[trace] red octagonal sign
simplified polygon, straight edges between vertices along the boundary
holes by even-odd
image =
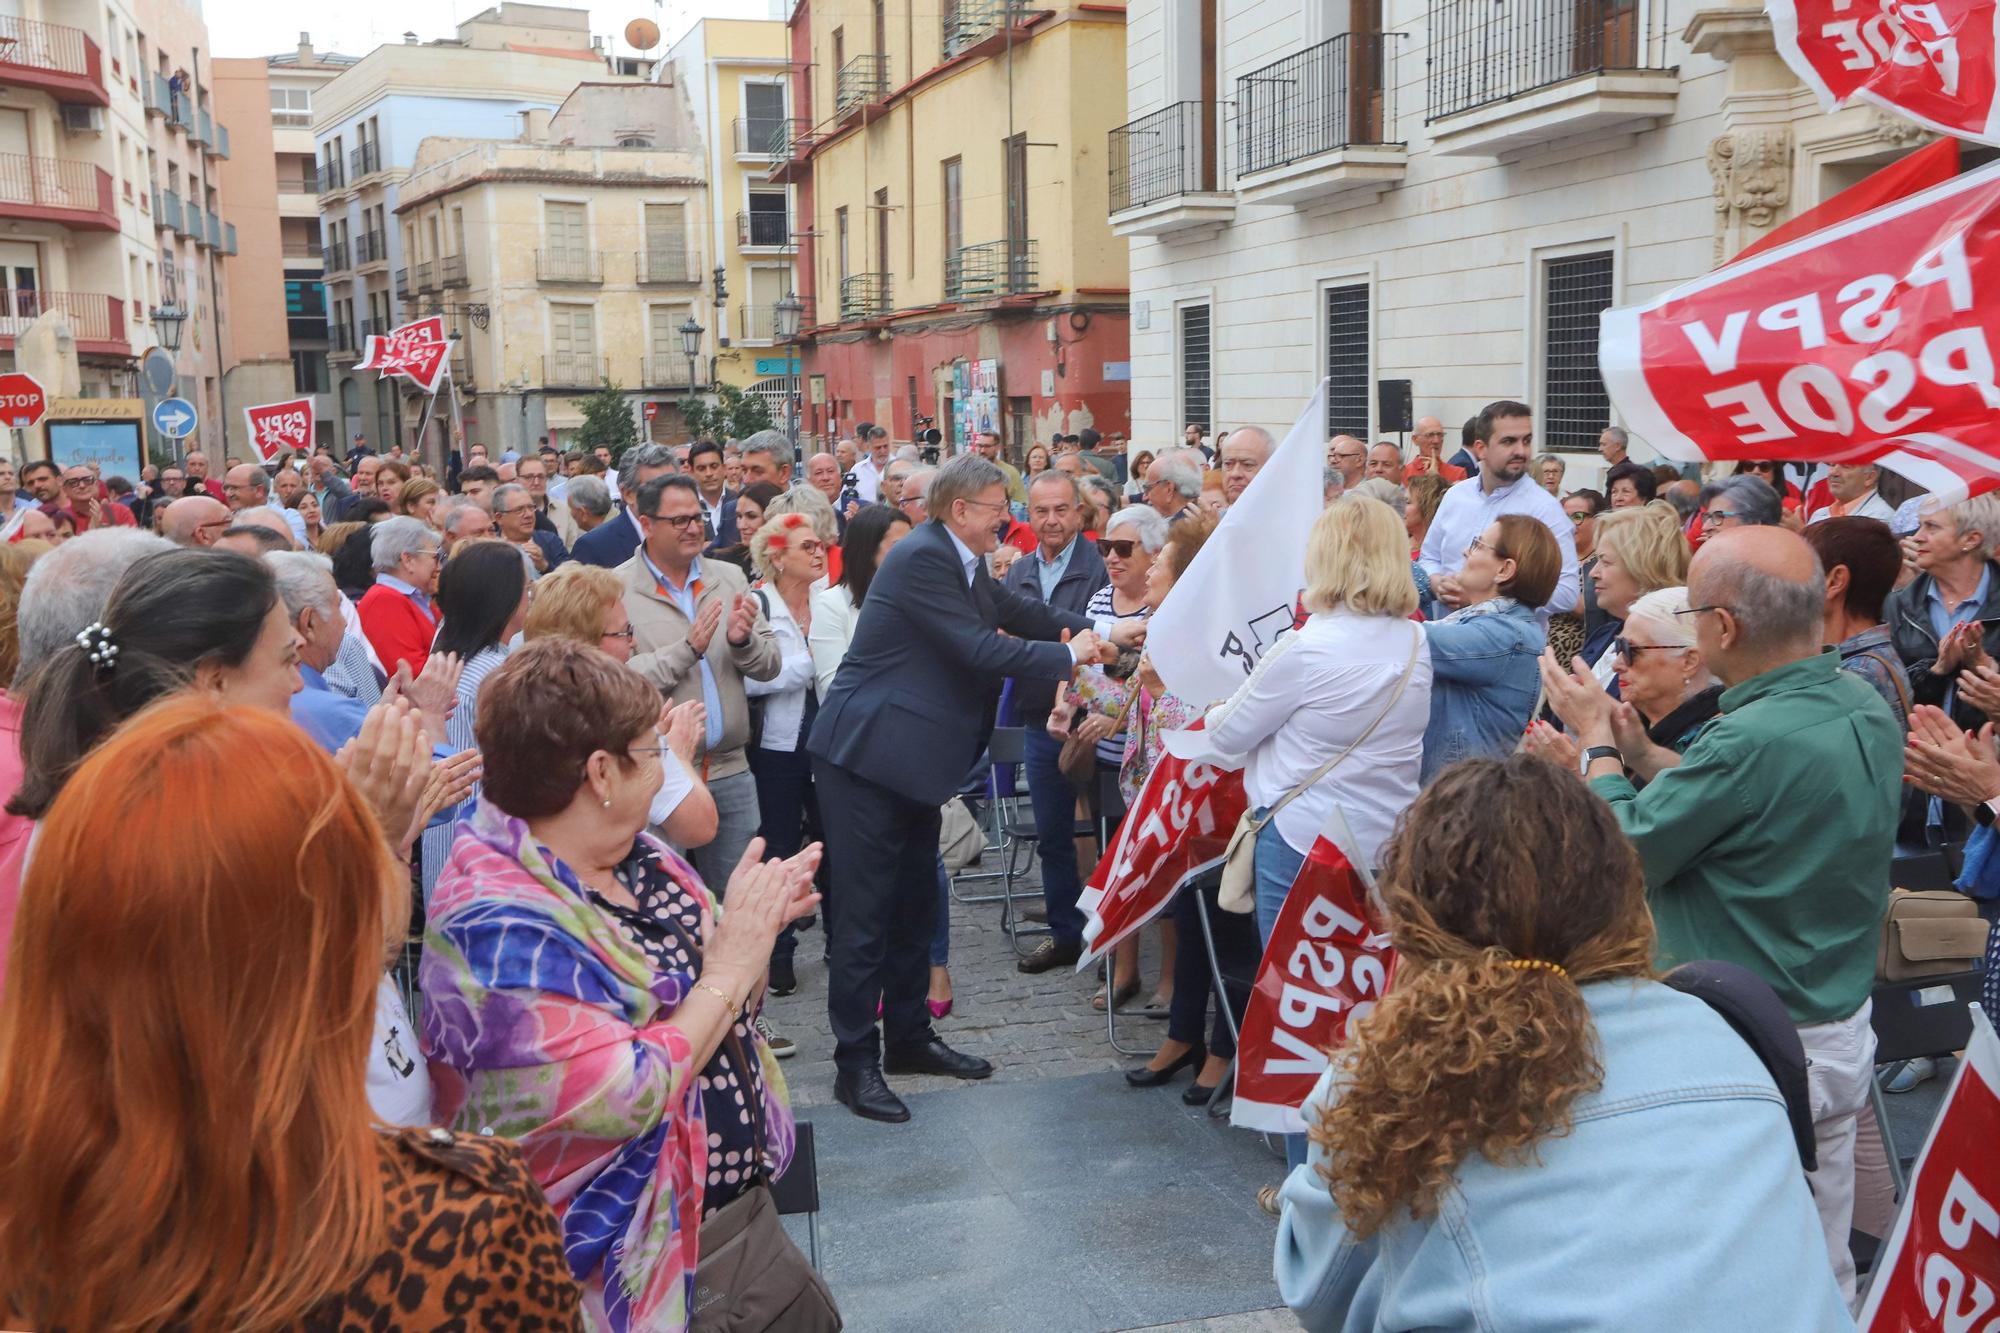
[[[42,386],[30,375],[17,372],[0,375],[0,424],[17,429],[29,428],[41,420],[47,409],[47,400]]]

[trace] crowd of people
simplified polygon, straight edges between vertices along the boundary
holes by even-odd
[[[1083,952],[1082,884],[1173,734],[1200,719],[1217,750],[1241,759],[1254,824],[1253,888],[1240,905],[1203,881],[1111,956],[1093,1006],[1163,1019],[1157,1050],[1124,1079],[1205,1103],[1226,1095],[1248,980],[1314,841],[1332,821],[1401,954],[1394,986],[1335,1056],[1262,1206],[1279,1217],[1277,1282],[1309,1327],[1478,1327],[1485,1304],[1563,1301],[1568,1322],[1838,1328],[1856,1296],[1849,1226],[1881,1226],[1869,998],[1897,843],[1964,839],[1999,811],[2000,499],[1938,504],[1872,466],[1649,469],[1607,428],[1602,486],[1563,490],[1571,459],[1536,451],[1533,408],[1503,399],[1464,423],[1457,454],[1432,416],[1402,445],[1335,435],[1300,575],[1304,613],[1228,699],[1177,697],[1146,653],[1147,625],[1276,449],[1258,425],[1147,447],[1085,429],[1012,454],[991,433],[944,457],[869,423],[800,462],[785,435],[491,456],[476,443],[438,470],[396,448],[211,466],[200,450],[133,480],[39,462],[0,468],[0,1109],[18,1129],[0,1159],[0,1313],[38,1328],[427,1327],[661,1329],[838,1327],[836,1299],[779,1228],[770,1191],[798,1141],[781,1063],[798,1049],[772,1004],[824,967],[839,1103],[866,1120],[909,1121],[895,1076],[989,1077],[993,1063],[945,1041],[954,1008],[943,808],[1013,793],[1032,816],[1041,898],[1013,961],[1029,977],[1073,967]],[[1757,1054],[1669,975],[1677,965],[1733,963],[1766,987],[1810,1060],[1809,1156]],[[995,727],[1020,729],[1018,769],[990,763]]]

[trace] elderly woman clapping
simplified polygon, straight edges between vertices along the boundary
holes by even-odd
[[[519,1140],[539,1184],[562,1217],[564,1250],[584,1292],[589,1326],[655,1330],[681,1330],[691,1314],[701,1223],[739,1200],[750,1211],[770,1206],[766,1182],[786,1168],[796,1139],[782,1080],[755,1026],[770,949],[782,927],[813,909],[817,844],[787,862],[759,863],[762,844],[754,839],[727,884],[727,915],[689,864],[643,831],[663,774],[659,693],[641,677],[597,650],[552,637],[525,645],[486,680],[474,728],[485,760],[485,789],[436,885],[422,967],[424,1048],[431,1061],[439,1121]],[[767,1283],[806,1269],[803,1261],[769,1269]]]

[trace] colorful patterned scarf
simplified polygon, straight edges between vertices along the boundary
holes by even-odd
[[[460,1129],[515,1139],[560,1218],[569,1266],[582,1285],[590,1324],[620,1333],[656,1333],[685,1329],[693,1290],[706,1158],[706,1127],[691,1046],[670,1017],[694,981],[687,971],[655,973],[646,955],[593,906],[571,869],[534,841],[525,824],[481,800],[463,825],[433,894],[421,971],[423,1048],[430,1061],[437,1119]],[[758,1041],[769,1132],[782,1170],[792,1151],[792,1124],[775,1061]],[[690,865],[644,834],[634,852],[651,854],[688,894],[714,912],[716,903]]]

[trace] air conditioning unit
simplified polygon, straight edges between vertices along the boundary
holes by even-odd
[[[64,129],[72,133],[84,133],[103,134],[105,130],[105,109],[97,106],[65,104],[61,107]]]

